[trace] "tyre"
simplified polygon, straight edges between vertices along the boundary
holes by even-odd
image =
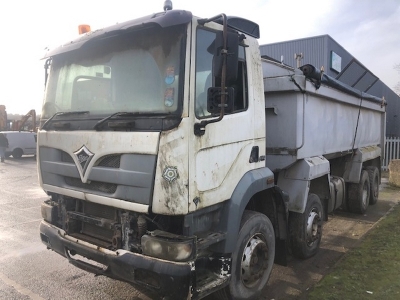
[[[12,154],[13,158],[14,158],[18,159],[22,157],[23,153],[22,149],[18,148],[17,148],[13,150]]]
[[[371,166],[369,167],[366,168],[366,169],[368,173],[370,185],[370,193],[369,204],[372,205],[376,204],[378,200],[379,194],[379,187],[380,177],[378,168]]]
[[[271,273],[274,262],[275,254],[275,238],[273,226],[268,217],[260,213],[251,211],[245,211],[242,218],[240,229],[236,246],[232,256],[231,280],[228,286],[216,293],[218,299],[232,300],[245,299],[259,299],[262,290],[267,283]]]
[[[370,199],[370,184],[368,172],[362,169],[359,183],[352,183],[348,184],[348,207],[349,211],[353,213],[364,214],[368,206]]]
[[[311,257],[317,253],[322,237],[323,213],[322,205],[319,197],[315,194],[309,194],[306,207],[304,213],[291,213],[289,221],[290,243],[292,255],[297,258],[304,259]]]

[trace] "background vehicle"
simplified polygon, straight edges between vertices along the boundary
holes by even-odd
[[[9,142],[9,146],[6,150],[6,157],[11,155],[15,158],[21,158],[22,155],[36,155],[37,149],[37,134],[32,132],[16,131],[4,131],[3,133],[5,134]]]
[[[308,258],[317,252],[322,234],[322,224],[330,212],[342,206],[353,212],[362,213],[377,200],[385,125],[385,106],[382,100],[344,86],[310,66],[295,69],[261,58],[257,42],[259,26],[249,20],[221,15],[208,19],[195,17],[188,11],[170,10],[167,2],[164,12],[97,30],[46,54],[48,73],[41,125],[38,135],[38,168],[40,184],[51,198],[42,205],[41,239],[47,247],[66,257],[74,265],[91,272],[130,282],[173,299],[199,299],[216,291],[222,299],[257,299],[268,280],[274,263],[285,264],[288,249],[298,258]],[[100,264],[84,260],[82,256]]]
[[[19,120],[9,120],[7,117],[6,107],[4,105],[0,105],[0,131],[5,131],[9,130],[16,131],[31,131],[35,132],[37,131],[36,120],[36,111],[33,109],[31,110],[26,114]],[[28,122],[29,118],[31,118],[31,122]]]
[[[17,131],[21,131],[23,130],[37,132],[36,121],[36,111],[32,109],[19,120],[16,120],[12,122],[11,130]],[[31,119],[31,124],[26,123],[29,119],[30,117]],[[26,129],[24,128],[27,127]]]

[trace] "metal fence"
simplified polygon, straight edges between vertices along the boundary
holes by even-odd
[[[385,149],[385,153],[382,168],[382,170],[387,171],[389,166],[389,162],[394,159],[400,159],[400,138],[386,138]]]

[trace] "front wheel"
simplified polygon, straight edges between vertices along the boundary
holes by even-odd
[[[229,285],[217,293],[219,299],[233,300],[244,299],[258,299],[263,289],[267,283],[271,273],[274,261],[275,253],[275,239],[274,230],[271,222],[268,217],[260,213],[252,211],[245,211],[242,218],[239,234],[236,246],[232,256],[232,262],[231,279]]]
[[[320,198],[315,194],[308,194],[307,203],[304,213],[291,213],[289,222],[290,238],[290,243],[293,257],[304,259],[308,258],[316,254],[319,248],[322,236],[323,210]]]

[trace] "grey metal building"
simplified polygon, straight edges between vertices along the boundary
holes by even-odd
[[[310,64],[319,69],[323,66],[325,74],[335,78],[357,89],[380,98],[384,97],[387,103],[386,135],[389,137],[400,137],[400,97],[339,44],[333,38],[328,35],[322,35],[313,37],[262,45],[260,47],[261,55],[280,61],[287,65],[294,67],[301,65]]]

